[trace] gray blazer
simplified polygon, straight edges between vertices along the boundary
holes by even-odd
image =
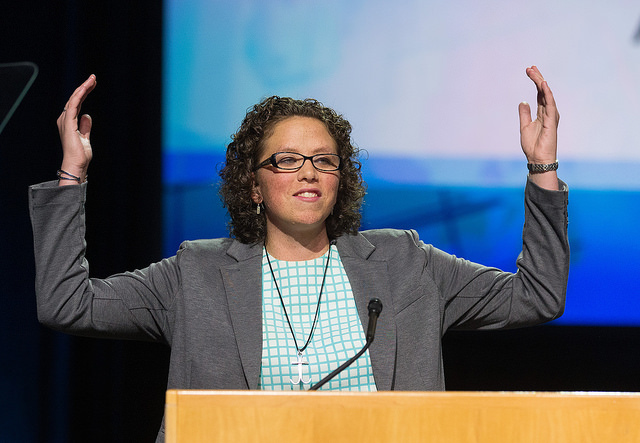
[[[55,329],[79,335],[160,341],[171,347],[168,388],[201,389],[257,389],[261,364],[261,274],[262,244],[246,245],[229,238],[184,242],[175,256],[153,264],[146,268],[101,279],[90,279],[84,241],[86,185],[56,188],[56,181],[30,186],[30,203],[36,262],[36,288],[38,316],[42,323]],[[336,244],[351,285],[363,327],[368,323],[368,301],[375,296],[382,301],[384,308],[378,321],[376,337],[369,351],[377,390],[441,390],[445,389],[440,338],[449,329],[484,329],[511,328],[537,324],[559,317],[564,309],[569,266],[569,250],[567,234],[567,193],[565,183],[559,182],[564,191],[547,191],[528,181],[525,191],[525,222],[523,232],[523,249],[517,260],[518,272],[508,273],[457,258],[420,241],[417,232],[387,229],[366,231],[338,238]]]

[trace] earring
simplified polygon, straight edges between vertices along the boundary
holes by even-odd
[[[261,203],[258,203],[257,205],[256,214],[259,215],[260,215],[261,211]]]

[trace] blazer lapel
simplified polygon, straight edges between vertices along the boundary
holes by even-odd
[[[378,390],[391,390],[393,385],[396,351],[396,329],[395,325],[393,300],[389,284],[387,261],[370,258],[376,248],[363,235],[340,237],[337,241],[338,250],[350,282],[358,311],[363,327],[366,331],[369,319],[368,304],[372,298],[379,298],[383,305],[383,309],[378,320],[374,340],[369,349],[374,376]]]
[[[262,267],[262,244],[250,245],[245,245],[235,241],[226,253],[238,262],[221,268],[232,324],[234,330],[242,366],[249,389],[257,389],[259,380],[262,350],[262,301],[261,297]]]

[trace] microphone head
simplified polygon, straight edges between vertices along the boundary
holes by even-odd
[[[381,301],[377,298],[373,298],[369,301],[368,308],[371,316],[371,313],[379,314],[382,310],[383,306]]]

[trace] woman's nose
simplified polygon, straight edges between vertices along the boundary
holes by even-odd
[[[305,159],[304,163],[298,171],[298,179],[316,179],[318,174],[317,170],[314,166],[311,159]]]

